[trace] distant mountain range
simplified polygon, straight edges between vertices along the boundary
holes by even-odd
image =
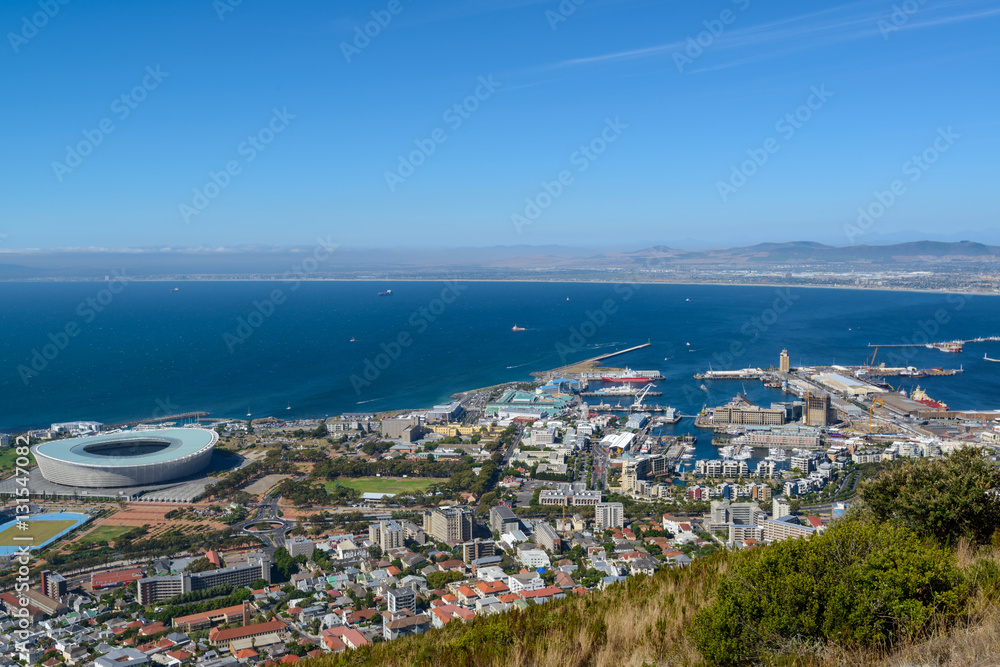
[[[762,243],[750,246],[692,251],[659,245],[632,251],[606,251],[565,246],[508,246],[422,249],[410,248],[340,248],[327,252],[321,247],[258,247],[170,249],[88,249],[0,251],[0,280],[21,280],[100,279],[119,270],[134,278],[179,277],[279,277],[303,272],[310,277],[409,277],[438,276],[451,271],[458,275],[498,274],[510,277],[528,277],[537,272],[553,272],[627,270],[652,266],[678,268],[783,266],[787,268],[807,266],[956,266],[1000,262],[1000,247],[969,241],[952,242],[920,241],[886,245],[862,245],[842,247],[803,241],[783,243]]]

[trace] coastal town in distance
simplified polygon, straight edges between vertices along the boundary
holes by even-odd
[[[961,383],[962,366],[918,367],[881,362],[877,346],[863,364],[792,367],[789,352],[757,367],[698,372],[684,391],[729,387],[734,399],[687,416],[657,401],[661,371],[612,367],[614,359],[651,345],[646,343],[533,375],[535,380],[461,392],[445,405],[383,413],[350,413],[327,419],[215,419],[203,413],[169,415],[126,424],[69,422],[0,438],[18,473],[0,484],[6,522],[0,533],[7,578],[13,576],[23,546],[43,550],[39,579],[20,594],[0,593],[9,621],[29,628],[30,643],[19,650],[0,647],[7,657],[31,664],[160,665],[288,663],[436,630],[446,625],[599,591],[631,577],[689,565],[722,549],[743,550],[823,532],[852,506],[859,483],[898,459],[936,458],[970,445],[994,454],[1000,441],[1000,410],[954,410],[918,389],[908,394],[893,387],[899,378],[946,377]],[[663,428],[685,419],[712,435],[713,456],[696,456],[693,435],[662,435]],[[939,351],[944,359],[1000,341],[995,337],[908,344]],[[785,392],[787,399],[757,406],[740,392],[751,381]],[[21,469],[30,453],[37,467]]]

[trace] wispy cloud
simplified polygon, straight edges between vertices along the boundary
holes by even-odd
[[[776,21],[729,30],[717,38],[712,45],[713,51],[720,51],[772,47],[730,62],[701,68],[693,72],[705,72],[780,57],[801,51],[825,47],[840,43],[883,36],[879,21],[888,21],[893,7],[879,3],[877,9],[869,2],[859,2],[790,17]],[[899,26],[893,26],[894,30],[903,31],[924,28],[930,28],[1000,15],[1000,7],[983,8],[983,2],[975,1],[921,10],[919,15]],[[648,47],[563,60],[540,67],[544,71],[612,63],[665,56],[684,48],[689,43],[686,38]],[[931,16],[932,12],[952,11],[963,11],[943,16]],[[929,18],[920,20],[926,14]]]

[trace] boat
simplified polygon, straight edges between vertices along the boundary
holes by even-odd
[[[997,359],[989,358],[985,353],[983,358],[985,361],[994,362],[1000,363],[1000,359]]]
[[[248,406],[247,418],[250,418],[251,416],[250,408]]]
[[[522,327],[518,327],[517,325],[514,325],[511,330],[514,331],[525,331],[526,329]]]
[[[601,379],[605,382],[625,382],[646,383],[655,380],[662,380],[663,378],[659,371],[652,370],[642,371],[635,371],[627,367],[618,373],[602,374]]]
[[[178,292],[179,290],[180,289],[176,287],[172,289],[171,288],[170,292]]]
[[[378,292],[377,296],[381,297],[390,296],[393,294],[391,289],[387,290]]]
[[[936,349],[943,352],[952,353],[961,353],[963,350],[963,341],[947,341],[949,342],[934,343],[930,343],[926,345],[927,348]]]
[[[287,404],[286,410],[290,410],[291,409],[290,404],[290,402],[288,402],[288,406]]]
[[[349,342],[355,342],[355,338],[353,337],[351,337]]]
[[[929,407],[942,410],[948,410],[949,408],[947,404],[931,399],[919,385],[911,392],[910,398]]]

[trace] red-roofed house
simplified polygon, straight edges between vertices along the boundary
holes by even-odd
[[[236,652],[235,657],[237,660],[242,662],[258,657],[259,654],[251,648],[246,648],[248,649],[243,649]]]
[[[207,560],[211,563],[217,568],[222,568],[222,563],[220,557],[217,551],[213,549],[207,550],[206,556]]]
[[[508,586],[498,580],[493,582],[481,582],[476,584],[475,587],[480,597],[484,597],[492,595],[497,596],[507,593],[509,590]]]
[[[322,631],[320,634],[327,638],[333,638],[340,641],[346,648],[355,649],[372,643],[367,639],[358,631],[354,629],[338,626],[339,627],[329,628]]]
[[[473,619],[476,615],[474,611],[466,609],[457,605],[443,605],[433,609],[431,614],[432,626],[436,628],[441,628],[445,625],[453,620],[458,619],[464,621]]]
[[[565,591],[555,586],[549,586],[541,589],[520,592],[520,594],[525,600],[532,601],[540,604],[555,599],[560,599],[565,597]]]
[[[184,650],[176,650],[165,653],[165,660],[164,664],[170,667],[182,665],[190,661],[192,654]]]
[[[458,601],[462,604],[474,604],[475,601],[479,596],[476,591],[465,585],[458,587],[457,594]]]
[[[814,516],[807,516],[806,519],[810,526],[814,528],[817,532],[825,530],[825,526],[820,517]]]

